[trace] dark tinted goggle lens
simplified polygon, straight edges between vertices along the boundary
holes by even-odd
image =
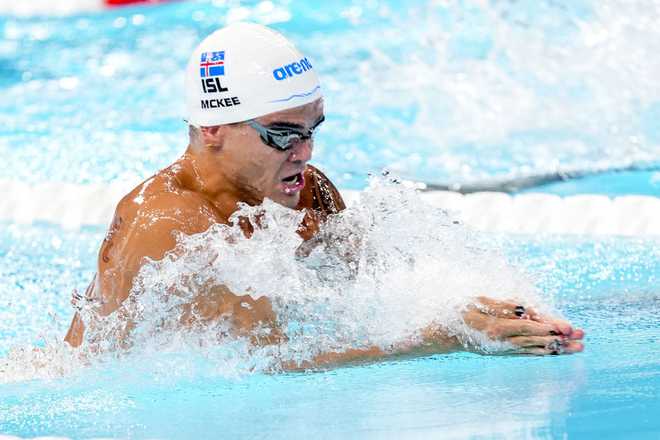
[[[291,127],[283,127],[275,125],[266,127],[254,121],[248,121],[248,124],[258,132],[263,142],[270,147],[283,151],[291,149],[298,143],[311,138],[316,128],[325,120],[323,116],[315,125],[305,132],[299,130]]]
[[[282,131],[275,129],[268,128],[266,132],[267,139],[265,141],[268,145],[277,149],[285,151],[294,147],[298,143],[310,138],[312,136],[306,134],[288,129]]]

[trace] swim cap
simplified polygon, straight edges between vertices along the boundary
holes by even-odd
[[[189,123],[199,126],[211,126],[244,121],[275,112],[307,104],[322,96],[318,78],[309,59],[303,56],[284,36],[264,26],[250,23],[236,23],[216,31],[201,42],[194,51],[188,63],[186,74],[186,95],[187,117]]]

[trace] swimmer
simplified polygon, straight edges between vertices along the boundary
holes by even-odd
[[[189,146],[180,158],[132,190],[117,205],[113,221],[99,251],[97,273],[84,296],[74,296],[74,304],[97,298],[96,311],[104,317],[115,312],[129,296],[134,279],[147,259],[160,260],[176,247],[176,233],[199,234],[215,224],[227,224],[240,203],[258,205],[268,198],[283,206],[306,212],[298,232],[304,240],[313,239],[322,222],[346,208],[340,193],[323,173],[308,163],[312,157],[314,131],[324,122],[324,103],[314,65],[279,33],[260,25],[240,23],[224,28],[210,35],[194,50],[186,70],[186,100],[189,129]],[[572,327],[568,322],[539,314],[524,305],[480,297],[464,314],[465,324],[493,339],[509,343],[505,354],[548,355],[582,352],[583,331]],[[256,328],[269,328],[269,336],[253,340],[255,344],[278,344],[285,339],[267,296],[256,299],[218,285],[199,292],[183,309],[181,325],[194,325],[230,317],[235,334],[249,337]],[[421,337],[387,350],[376,347],[321,354],[307,363],[283,365],[287,369],[310,368],[381,359],[389,356],[427,354],[480,349],[445,333],[440,325],[421,329]],[[85,335],[85,324],[77,311],[65,339],[73,347],[81,346]],[[248,238],[255,227],[246,220],[239,225]]]

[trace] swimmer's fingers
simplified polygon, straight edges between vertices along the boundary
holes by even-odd
[[[478,302],[474,304],[474,307],[486,314],[500,318],[515,319],[535,319],[538,315],[535,310],[530,307],[526,307],[519,303],[508,301],[497,300],[482,296],[477,298]]]
[[[560,338],[555,336],[514,336],[505,340],[518,348],[557,348],[563,345],[564,341]]]
[[[569,337],[571,339],[582,339],[584,336],[584,331],[580,329],[574,329],[570,323],[565,320],[543,315],[537,315],[534,319],[535,321],[552,325],[556,326],[559,334]]]
[[[585,334],[584,330],[580,329],[573,329],[573,330],[569,336],[568,334],[568,339],[575,340],[580,340],[584,338]]]
[[[499,319],[496,326],[499,333],[499,338],[507,338],[515,336],[555,336],[559,334],[559,332],[556,326],[552,324],[527,320],[519,320]]]
[[[546,355],[571,354],[583,351],[584,345],[580,342],[552,336],[548,337],[539,337],[519,336],[506,339],[507,341],[517,347],[502,354],[515,354]]]
[[[514,336],[548,336],[557,335],[558,331],[557,327],[551,324],[538,322],[532,320],[499,318],[487,315],[477,310],[471,309],[464,313],[463,317],[466,324],[476,330],[483,332],[490,338],[494,340],[502,340]]]
[[[553,335],[561,335],[569,337],[571,339],[578,340],[584,338],[584,331],[580,329],[574,329],[568,321],[545,315],[539,314],[534,308],[522,305],[514,302],[497,300],[482,296],[478,298],[478,302],[473,305],[472,308],[491,316],[508,319],[525,319],[554,326],[556,328]]]
[[[564,342],[563,348],[563,352],[567,354],[571,354],[581,352],[584,350],[584,345],[582,342],[578,341],[570,340],[568,340]]]

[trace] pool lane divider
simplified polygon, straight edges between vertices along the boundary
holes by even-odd
[[[173,1],[171,0],[103,0],[104,4],[109,7],[124,6],[132,5],[136,4],[140,4],[151,3],[149,4],[163,3],[167,1]]]
[[[63,16],[82,13],[93,12],[100,12],[121,7],[131,7],[161,4],[177,0],[22,0],[14,1],[0,0],[0,15],[4,15],[24,17],[37,16]]]
[[[519,234],[553,234],[635,236],[660,236],[660,197],[627,195],[613,198],[601,195],[580,195],[564,197],[541,193],[526,193],[513,196],[502,192],[480,192],[465,194],[449,191],[429,191],[420,193],[421,198],[433,206],[445,209],[476,230],[487,232]],[[18,224],[31,224],[37,222],[45,222],[58,225],[66,229],[74,230],[84,226],[105,226],[110,223],[116,203],[135,186],[128,183],[97,184],[43,183],[30,185],[22,182],[0,180],[0,190],[3,196],[0,200],[0,221]],[[349,205],[357,200],[359,191],[343,190],[343,194]]]
[[[479,192],[499,192],[512,193],[545,185],[599,176],[630,172],[660,172],[660,162],[636,162],[627,165],[588,169],[572,169],[507,178],[497,178],[459,184],[448,184],[425,182],[425,190],[455,191],[464,194]],[[416,179],[412,178],[408,180],[414,181]]]

